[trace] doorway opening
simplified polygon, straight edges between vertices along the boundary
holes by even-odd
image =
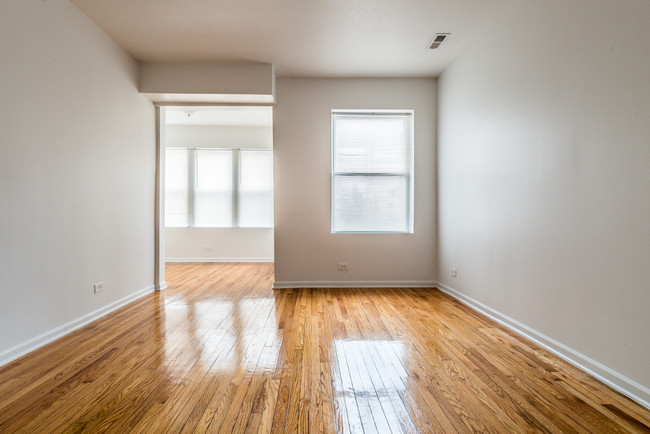
[[[273,262],[274,243],[273,194],[273,108],[268,106],[159,106],[159,131],[160,199],[162,203],[159,210],[162,223],[158,225],[158,257],[164,272],[164,262]]]

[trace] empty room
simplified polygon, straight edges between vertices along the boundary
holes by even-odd
[[[321,433],[538,432],[650,432],[650,3],[646,0],[407,0],[276,0],[0,0],[0,433],[126,432]]]

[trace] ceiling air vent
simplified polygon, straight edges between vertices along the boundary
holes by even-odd
[[[433,40],[432,41],[429,46],[429,49],[435,49],[439,47],[446,39],[450,34],[451,33],[437,33]]]

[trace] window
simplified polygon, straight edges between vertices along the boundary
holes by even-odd
[[[165,221],[167,227],[193,227],[216,228],[244,227],[253,228],[273,228],[273,153],[269,150],[229,149],[186,149],[166,149],[165,194]]]
[[[194,182],[189,181],[193,187],[193,217],[191,226],[198,227],[234,227],[233,204],[233,161],[234,151],[230,149],[197,149],[188,151],[195,156],[191,160],[194,164],[193,176]]]
[[[238,195],[238,227],[273,227],[273,156],[271,151],[262,151],[242,150],[239,154],[240,171]]]
[[[189,226],[189,221],[188,203],[189,197],[189,167],[188,160],[189,154],[187,150],[167,149],[165,156],[165,222],[167,226],[178,227]]]
[[[332,233],[413,233],[413,111],[332,111],[332,113]]]

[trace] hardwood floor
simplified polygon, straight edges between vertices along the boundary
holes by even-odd
[[[0,369],[0,433],[89,432],[363,432],[367,433],[430,432],[650,432],[650,412],[542,349],[477,314],[435,289],[327,289],[271,290],[273,270],[272,264],[168,264],[167,279],[170,289],[143,298],[87,326]]]

